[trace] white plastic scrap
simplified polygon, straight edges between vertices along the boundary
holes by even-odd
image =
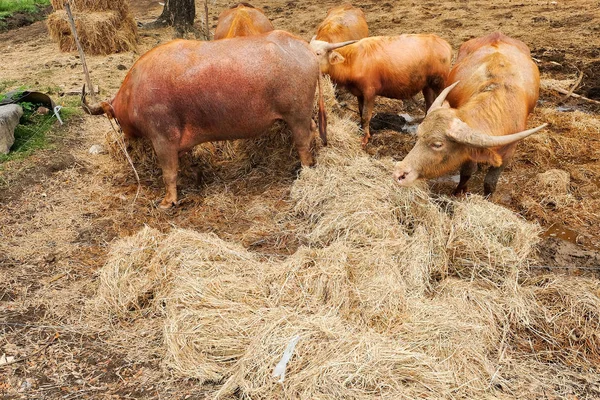
[[[61,118],[59,113],[62,108],[62,106],[55,106],[53,110],[54,114],[58,120],[61,125],[63,125],[63,122]]]
[[[295,347],[300,338],[300,334],[291,339],[286,348],[281,359],[274,369],[273,373],[273,377],[279,377],[278,383],[282,383],[284,381],[287,364],[292,356]]]

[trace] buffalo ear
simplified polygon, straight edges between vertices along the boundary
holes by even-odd
[[[470,159],[478,163],[485,163],[495,167],[501,166],[503,162],[502,156],[496,152],[490,149],[484,148],[470,148]]]
[[[339,53],[335,51],[331,51],[329,55],[329,63],[332,65],[343,63],[345,60],[345,58]]]

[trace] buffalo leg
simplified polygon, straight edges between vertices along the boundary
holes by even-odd
[[[363,112],[364,102],[364,98],[362,95],[358,95],[360,96],[357,96],[358,103],[358,107],[359,115],[362,121]]]
[[[176,187],[179,163],[179,157],[177,148],[169,142],[161,141],[157,141],[159,142],[153,143],[161,169],[166,190],[165,196],[159,205],[160,208],[167,209],[175,205],[177,201],[177,187]]]
[[[314,166],[314,160],[310,150],[314,134],[312,128],[316,125],[310,119],[309,122],[287,121],[288,125],[292,131],[294,143],[298,152],[302,166]]]
[[[428,111],[436,97],[436,93],[433,89],[429,87],[425,87],[422,91],[425,101],[425,113],[427,114]]]
[[[484,179],[484,196],[490,196],[495,192],[497,183],[500,176],[506,165],[504,164],[498,167],[491,166],[488,171]]]
[[[371,136],[370,133],[370,121],[372,116],[374,105],[375,96],[365,96],[364,99],[361,116],[361,124],[364,131],[364,136],[362,142],[362,147],[365,149]]]
[[[472,175],[477,169],[477,163],[473,161],[468,161],[462,165],[460,171],[460,181],[458,185],[453,193],[453,195],[457,196],[463,194],[467,192],[467,184]]]

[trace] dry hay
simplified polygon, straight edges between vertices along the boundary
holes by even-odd
[[[103,11],[118,11],[123,14],[127,13],[129,9],[129,2],[122,0],[69,0],[72,11],[92,12]],[[64,9],[65,0],[51,0],[51,5],[56,12]]]
[[[539,199],[539,203],[540,205],[554,209],[561,209],[573,203],[574,199],[571,194],[570,185],[570,174],[566,171],[558,169],[551,169],[543,173],[538,174],[531,186]]]
[[[101,272],[96,306],[105,320],[115,321],[116,332],[141,314],[162,322],[163,359],[165,367],[177,376],[197,378],[218,398],[421,398],[496,398],[509,397],[535,398],[540,392],[550,396],[600,396],[600,388],[593,385],[597,369],[600,292],[597,282],[580,278],[530,277],[527,268],[538,239],[539,227],[477,196],[460,201],[446,198],[432,199],[424,188],[400,189],[392,183],[390,160],[374,160],[361,151],[357,125],[335,115],[330,124],[330,145],[320,149],[316,168],[304,168],[291,188],[290,206],[270,225],[263,217],[270,212],[255,205],[248,208],[257,215],[256,232],[284,222],[292,226],[301,245],[295,253],[283,259],[249,251],[240,244],[228,242],[212,234],[176,229],[164,234],[149,228],[114,244],[108,261]],[[271,375],[291,338],[300,337],[286,371],[285,379],[281,384]],[[144,336],[129,339],[144,347]]]
[[[466,201],[456,203],[453,212],[454,213],[452,228],[447,244],[447,248],[450,254],[452,272],[464,279],[472,279],[476,276],[498,282],[504,282],[508,276],[514,276],[523,270],[527,262],[533,259],[534,252],[540,230],[539,226],[528,223],[510,210],[500,207],[490,207],[490,203],[478,196],[471,196]]]
[[[128,13],[124,14],[112,11],[91,12],[87,11],[74,12],[74,18],[79,40],[86,54],[103,55],[125,51],[135,50],[137,39],[137,27],[132,15]],[[48,29],[52,38],[59,43],[60,51],[73,51],[77,49],[70,27],[66,11],[56,11],[48,16],[47,23]]]

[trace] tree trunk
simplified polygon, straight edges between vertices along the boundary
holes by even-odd
[[[186,33],[194,30],[193,25],[195,17],[195,0],[165,0],[165,5],[162,13],[155,22],[146,25],[149,28],[168,26],[172,26],[176,29],[177,35],[181,37]]]

